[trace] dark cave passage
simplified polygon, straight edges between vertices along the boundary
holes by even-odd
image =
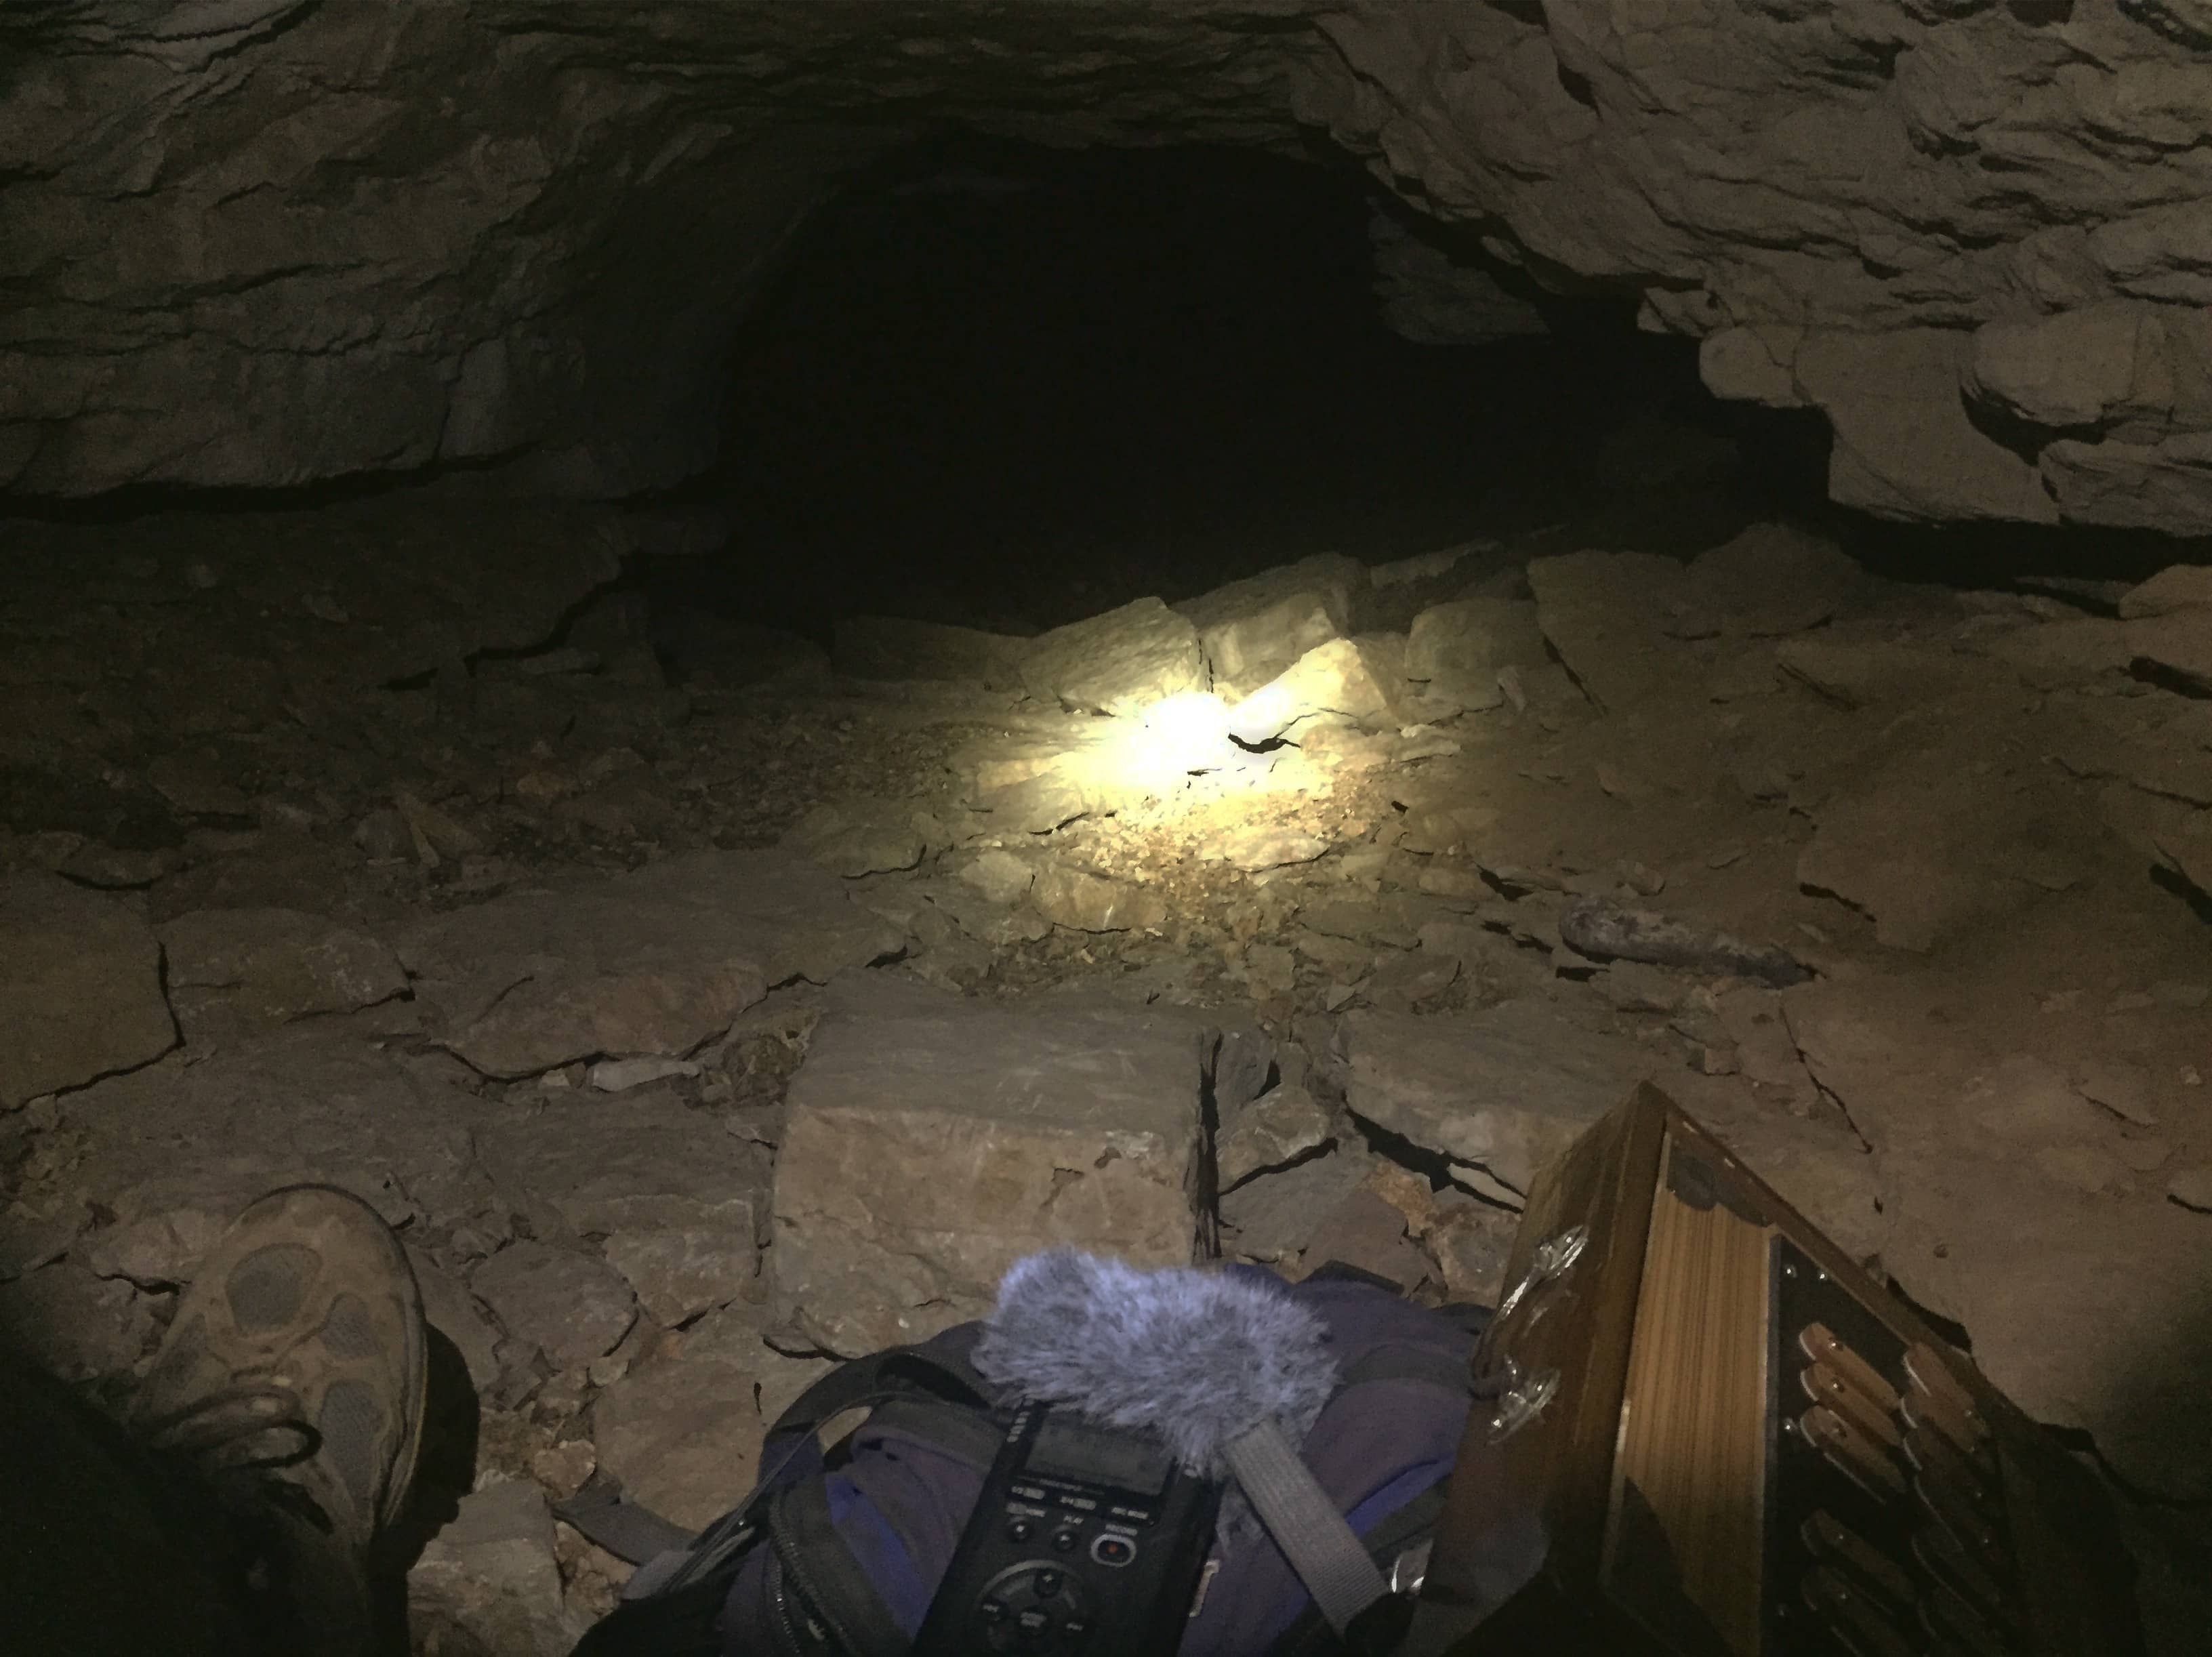
[[[1369,226],[1376,197],[1358,171],[1234,150],[1056,151],[969,141],[915,153],[821,212],[743,331],[732,365],[723,460],[678,495],[725,501],[734,535],[710,565],[647,572],[656,588],[811,633],[857,610],[1032,632],[1149,593],[1176,602],[1228,580],[1322,550],[1378,562],[1467,540],[1574,522],[1599,533],[1609,510],[1688,551],[1720,541],[1757,513],[1819,509],[1825,448],[1819,425],[1717,403],[1701,388],[1690,343],[1637,332],[1623,302],[1540,297],[1541,333],[1479,343],[1413,343],[1385,325]]]

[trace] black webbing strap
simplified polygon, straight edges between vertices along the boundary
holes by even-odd
[[[797,1589],[810,1612],[830,1630],[844,1657],[907,1657],[912,1644],[890,1613],[848,1544],[831,1521],[825,1483],[805,1478],[781,1487],[769,1501],[766,1528],[787,1583]]]
[[[696,1535],[643,1506],[627,1501],[621,1484],[603,1472],[597,1472],[572,1496],[552,1504],[552,1514],[602,1549],[634,1566],[664,1552],[689,1547]]]

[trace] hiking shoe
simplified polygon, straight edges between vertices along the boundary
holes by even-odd
[[[185,1295],[133,1405],[131,1425],[150,1447],[186,1463],[254,1540],[259,1589],[276,1601],[299,1649],[330,1654],[365,1649],[369,1625],[368,1577],[371,1544],[405,1506],[422,1434],[427,1376],[427,1338],[418,1287],[400,1242],[370,1205],[334,1187],[298,1186],[274,1192],[248,1206],[213,1247]]]

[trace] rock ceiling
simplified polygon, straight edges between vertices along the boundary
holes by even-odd
[[[1722,398],[1821,410],[1835,430],[1831,492],[1843,502],[1897,516],[2212,530],[2212,13],[2198,0],[693,0],[653,8],[594,0],[36,0],[0,26],[0,489],[80,496],[137,483],[274,487],[452,461],[506,460],[523,486],[592,497],[668,483],[703,464],[714,447],[723,347],[798,224],[843,180],[919,137],[959,126],[1061,144],[1233,143],[1303,154],[1319,139],[1356,155],[1409,206],[1551,288],[1635,296],[1646,325],[1699,339],[1705,382]],[[1382,246],[1394,323],[1417,337],[1450,337],[1503,303],[1488,276],[1397,234]]]

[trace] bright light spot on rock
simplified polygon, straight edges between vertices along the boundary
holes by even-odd
[[[1252,752],[1231,739],[1231,713],[1221,697],[1212,692],[1181,692],[1151,704],[1133,718],[1112,721],[1115,729],[1076,762],[1087,783],[1106,797],[1132,806],[1145,799],[1178,813],[1200,798],[1217,798],[1222,786],[1240,790],[1268,773],[1275,756]]]
[[[1215,768],[1231,757],[1227,707],[1219,696],[1209,692],[1181,692],[1150,707],[1142,713],[1134,744],[1146,762],[1186,774]]]

